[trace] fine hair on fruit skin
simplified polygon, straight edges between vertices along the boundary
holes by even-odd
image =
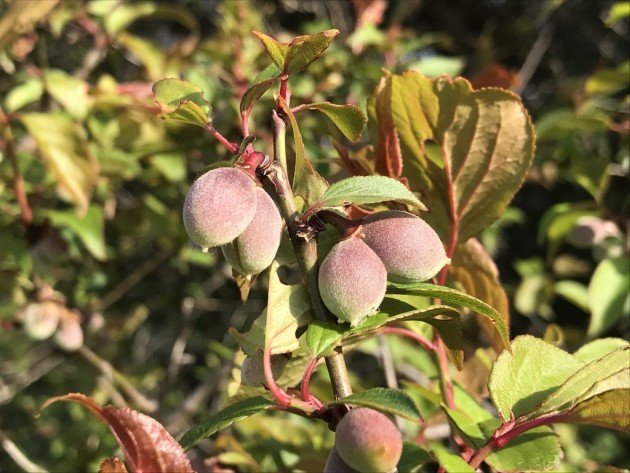
[[[360,473],[348,465],[347,465],[339,455],[335,448],[333,448],[330,453],[328,457],[324,468],[323,473]]]
[[[191,186],[185,200],[183,210],[183,219],[185,228],[191,240],[203,249],[224,245],[230,242],[240,235],[248,226],[255,214],[257,202],[256,186],[252,178],[244,171],[235,167],[224,167],[212,170],[199,177]]]
[[[275,257],[279,247],[282,235],[282,219],[274,201],[262,187],[256,187],[257,202],[255,214],[246,229],[235,239],[226,245],[222,246],[222,252],[231,266],[243,275],[251,275],[259,273],[268,267]]]
[[[402,454],[402,436],[395,424],[385,415],[380,412],[370,408],[356,408],[351,410],[342,418],[337,427],[336,433],[335,448],[343,461],[351,467],[363,473],[387,473],[395,468]]]
[[[364,217],[362,221],[362,230],[365,242],[379,257],[387,269],[388,277],[392,282],[419,282],[431,279],[450,261],[445,252],[444,247],[439,237],[432,227],[419,217],[407,212],[395,210],[388,210]]]
[[[340,321],[349,322],[351,326],[356,326],[367,317],[376,313],[385,295],[387,282],[387,275],[384,265],[375,253],[358,237],[353,235],[335,244],[321,263],[318,277],[320,294],[325,305]]]

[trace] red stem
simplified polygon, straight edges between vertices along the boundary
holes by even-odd
[[[233,154],[237,154],[239,150],[238,146],[228,141],[228,140],[209,124],[205,127],[215,138]]]
[[[309,385],[310,379],[316,366],[319,359],[318,357],[314,357],[308,364],[303,376],[301,386],[301,396],[302,400],[308,402],[311,398],[310,390],[309,389]]]
[[[13,189],[21,211],[22,222],[27,226],[31,224],[33,220],[33,213],[28,201],[26,193],[24,189],[24,181],[20,171],[17,156],[14,145],[14,140],[8,117],[4,112],[4,110],[0,109],[0,124],[2,127],[2,136],[4,143],[4,149],[11,164],[14,177]]]
[[[273,377],[271,365],[271,347],[265,347],[263,354],[263,361],[264,373],[267,387],[278,402],[280,404],[283,406],[290,406],[293,398],[277,386]]]
[[[431,342],[421,335],[410,330],[398,327],[385,327],[380,330],[380,333],[385,334],[393,334],[403,336],[414,340],[421,344],[425,349],[432,351],[436,350],[435,344]]]

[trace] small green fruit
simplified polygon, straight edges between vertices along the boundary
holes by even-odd
[[[243,275],[249,275],[258,274],[269,266],[275,257],[279,247],[282,235],[282,218],[273,200],[263,188],[256,188],[257,202],[256,211],[251,221],[245,230],[234,240],[226,245],[222,246],[222,252],[231,266]]]
[[[51,301],[46,301],[38,303],[32,303],[28,304],[22,314],[25,330],[28,335],[35,340],[45,340],[52,336],[58,326],[61,314],[62,308],[58,303]]]
[[[342,460],[337,451],[333,448],[329,455],[323,471],[323,473],[360,473],[354,469],[349,466]]]
[[[436,232],[422,219],[412,214],[402,211],[392,210],[369,215],[362,220],[362,229],[365,243],[379,256],[386,268],[389,279],[395,282],[408,282],[425,281],[435,276],[450,260],[446,254],[442,243]]]
[[[192,185],[186,197],[183,210],[183,219],[185,228],[191,240],[204,249],[229,243],[241,234],[250,223],[256,210],[256,187],[253,180],[243,171],[237,168],[224,167],[212,170],[199,177]]]
[[[335,244],[321,263],[318,277],[320,294],[324,303],[329,310],[342,321],[349,322],[351,326],[356,326],[367,317],[374,314],[383,300],[386,291],[387,275],[384,265],[376,254],[358,237],[352,236]]]
[[[344,416],[337,426],[335,447],[341,459],[351,467],[363,473],[389,472],[396,467],[402,454],[402,436],[393,422],[385,415],[375,410],[368,408],[353,409]]]

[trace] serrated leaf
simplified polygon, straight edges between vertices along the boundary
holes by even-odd
[[[582,423],[629,432],[630,430],[630,389],[616,389],[601,393],[575,405],[563,418],[568,422]]]
[[[344,325],[332,322],[314,320],[309,325],[306,334],[306,342],[314,356],[320,356],[325,354],[334,348],[348,330],[348,327]]]
[[[227,427],[233,423],[242,419],[249,417],[267,409],[274,405],[272,401],[263,397],[255,397],[243,400],[230,405],[218,412],[214,414],[204,422],[193,427],[184,435],[180,441],[181,446],[186,450],[188,450],[204,439],[212,435],[218,431]]]
[[[159,106],[161,111],[159,115],[160,118],[176,120],[203,127],[211,123],[209,116],[210,110],[209,104],[203,97],[203,91],[197,86],[188,82],[176,79],[162,79],[154,84],[153,89],[154,99]]]
[[[510,419],[512,415],[517,416],[531,412],[551,393],[555,391],[584,364],[568,353],[533,336],[519,336],[512,343],[512,354],[506,351],[501,354],[493,366],[488,387],[493,403],[505,421]]]
[[[175,471],[193,473],[190,462],[181,446],[166,430],[159,422],[152,418],[125,406],[121,407],[113,406],[101,406],[93,399],[80,393],[72,393],[67,395],[50,398],[42,405],[42,410],[53,403],[61,401],[69,401],[76,402],[86,407],[100,420],[108,426],[124,453],[125,459],[129,465],[132,472],[138,472],[147,471],[159,473],[167,473]]]
[[[505,348],[511,351],[508,329],[501,314],[484,302],[478,299],[451,288],[427,283],[414,283],[408,284],[388,283],[388,287],[393,288],[393,292],[403,291],[404,292],[439,299],[443,302],[465,307],[484,317],[488,317],[496,329]]]
[[[295,163],[292,184],[294,194],[301,197],[308,203],[314,202],[322,196],[326,190],[328,186],[327,182],[315,171],[306,156],[303,140],[295,117],[288,105],[281,97],[277,97],[287,115],[291,124],[294,139],[295,155]]]
[[[403,391],[397,389],[381,388],[373,388],[368,390],[335,400],[329,403],[329,405],[342,404],[348,404],[372,408],[387,413],[403,417],[413,421],[420,421],[420,413],[417,407],[411,398]]]
[[[336,207],[346,205],[352,203],[359,205],[375,203],[387,201],[397,201],[426,211],[426,208],[420,200],[400,182],[394,179],[383,176],[354,176],[349,178],[339,181],[331,185],[321,197],[316,205],[320,207]]]
[[[477,239],[473,238],[456,247],[449,270],[449,275],[460,284],[466,293],[486,303],[500,314],[504,324],[508,330],[510,325],[509,302],[506,293],[499,279],[498,270],[494,262],[486,250]],[[475,312],[475,320],[491,343],[493,348],[497,354],[501,353],[504,343],[491,321]]]
[[[326,102],[318,103],[305,105],[304,108],[311,110],[316,110],[321,112],[328,117],[343,134],[348,139],[353,142],[357,142],[360,139],[367,122],[367,118],[364,112],[358,107],[354,105],[339,105]]]
[[[283,71],[290,75],[305,69],[308,65],[320,57],[328,48],[334,39],[339,34],[339,30],[332,29],[310,35],[305,35],[294,38],[288,46]]]
[[[241,114],[249,113],[255,104],[270,87],[272,85],[276,82],[280,81],[281,75],[280,69],[274,64],[270,64],[251,82],[241,100],[240,107]]]
[[[630,293],[628,289],[630,285],[630,258],[625,256],[614,258],[606,258],[600,262],[594,272],[588,287],[588,301],[591,312],[591,318],[587,333],[590,338],[594,338],[613,326],[621,317],[627,317],[630,313]]]
[[[304,285],[300,283],[289,286],[282,283],[277,273],[279,265],[274,261],[271,266],[269,273],[268,305],[266,310],[265,339],[265,347],[270,346],[271,354],[289,353],[299,348],[299,342],[296,336],[296,330],[311,321],[312,317],[309,298]]]
[[[21,114],[21,120],[35,141],[42,156],[48,168],[55,177],[62,194],[75,204],[78,216],[83,216],[87,211],[94,187],[98,179],[99,173],[99,164],[91,152],[80,127],[61,114],[33,113]]]
[[[461,78],[451,80],[445,77],[430,79],[415,72],[407,72],[400,75],[387,75],[375,93],[382,106],[373,107],[374,128],[382,122],[387,127],[393,124],[400,143],[403,159],[403,176],[408,179],[412,189],[423,193],[425,204],[432,210],[427,219],[446,242],[450,238],[452,221],[458,221],[457,242],[463,242],[476,235],[502,214],[519,187],[533,158],[534,132],[530,119],[518,96],[506,90],[494,89],[473,90],[469,82]],[[435,142],[438,155],[429,154],[427,141]]]
[[[95,205],[90,205],[84,217],[77,216],[75,212],[64,210],[47,210],[43,211],[44,215],[49,218],[52,225],[57,228],[67,228],[79,238],[86,248],[97,260],[102,261],[106,259],[106,250],[104,232],[104,226],[103,207]]]
[[[547,414],[559,412],[573,404],[604,391],[630,386],[628,376],[630,353],[630,343],[586,365],[574,373],[533,411],[526,416],[527,420]]]
[[[267,53],[279,70],[284,70],[284,66],[289,46],[288,44],[279,42],[273,38],[263,33],[254,30],[254,34],[260,40]]]

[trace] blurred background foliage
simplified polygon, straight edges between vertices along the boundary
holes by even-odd
[[[455,0],[226,0],[132,1],[104,0],[15,0],[0,2],[0,382],[0,471],[18,471],[39,465],[51,471],[97,471],[100,460],[115,453],[116,445],[106,428],[78,405],[59,405],[34,418],[45,398],[80,391],[104,404],[124,402],[159,419],[176,437],[230,400],[238,388],[241,355],[226,328],[246,329],[265,306],[265,278],[261,276],[244,304],[220,252],[200,253],[189,244],[181,222],[181,206],[190,183],[207,165],[229,158],[228,153],[203,129],[160,121],[150,93],[153,82],[165,77],[178,77],[199,85],[213,107],[214,126],[229,139],[239,141],[238,101],[249,83],[269,62],[252,30],[262,31],[280,40],[335,27],[341,32],[327,54],[291,83],[294,103],[328,101],[362,106],[386,69],[397,72],[412,69],[430,76],[463,75],[476,87],[500,86],[520,93],[539,134],[535,163],[509,211],[481,237],[498,265],[512,308],[512,335],[531,333],[572,351],[590,339],[612,336],[629,338],[628,251],[629,193],[629,2],[608,0]],[[293,416],[264,414],[239,423],[195,449],[196,467],[219,471],[319,471],[334,439],[325,425]],[[373,369],[375,359],[393,358],[399,379],[422,383],[437,374],[431,356],[404,341],[388,346],[385,338],[364,342],[347,354],[355,389],[388,384],[382,371]],[[630,457],[622,446],[629,436],[594,428],[562,425],[556,429],[566,450],[565,471],[609,471],[601,464],[630,469]],[[307,152],[320,173],[332,180],[347,173],[323,128],[328,125],[307,114],[300,121]],[[494,356],[472,322],[467,327],[467,364],[457,381],[475,396],[484,396],[488,365]],[[273,98],[268,93],[254,110],[251,127],[259,150],[271,153],[269,112]],[[324,400],[331,396],[326,373],[320,367],[312,390]],[[423,435],[439,442],[446,425],[442,417]],[[410,438],[418,434],[418,426],[404,425]]]

